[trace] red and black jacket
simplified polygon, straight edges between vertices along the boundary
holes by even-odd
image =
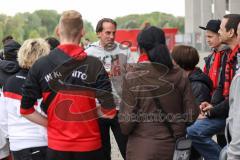
[[[48,147],[60,151],[73,151],[82,152],[95,150],[101,148],[101,141],[98,121],[97,118],[95,97],[97,98],[103,108],[102,111],[110,115],[116,114],[115,105],[113,99],[111,85],[108,75],[101,62],[96,57],[87,56],[83,49],[76,45],[60,45],[56,50],[51,51],[49,55],[41,58],[33,65],[29,72],[26,82],[23,87],[23,96],[21,104],[21,114],[30,114],[34,112],[33,106],[37,99],[43,97],[42,108],[48,116]],[[49,104],[49,98],[50,97],[51,101]]]
[[[214,107],[209,111],[208,116],[210,118],[220,118],[224,119],[228,117],[229,107],[229,93],[231,82],[237,70],[237,65],[238,63],[237,58],[237,54],[239,51],[239,47],[237,44],[234,49],[227,53],[224,58],[225,58],[225,62],[226,63],[222,64],[221,77],[219,84],[212,96],[211,105],[212,103]]]

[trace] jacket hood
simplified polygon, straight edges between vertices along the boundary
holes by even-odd
[[[0,60],[0,70],[1,70],[6,73],[12,74],[17,72],[17,70],[18,72],[20,68],[17,62],[15,61]]]
[[[12,40],[8,41],[5,45],[4,43],[4,55],[6,60],[16,60],[17,58],[17,53],[19,49],[21,46],[19,43],[14,40]]]
[[[202,71],[200,68],[197,68],[189,74],[189,78],[190,82],[194,82],[199,81],[205,84],[211,89],[212,89],[212,82],[208,76],[204,73]]]

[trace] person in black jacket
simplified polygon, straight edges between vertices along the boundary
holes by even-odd
[[[212,83],[209,77],[205,74],[204,74],[200,68],[196,67],[199,61],[199,55],[196,49],[190,46],[181,45],[174,47],[174,48],[172,52],[172,57],[176,64],[180,66],[181,68],[185,70],[188,75],[189,79],[190,80],[194,96],[195,96],[197,104],[199,105],[203,102],[205,101],[210,102],[211,98],[211,95]]]
[[[0,59],[0,104],[3,100],[2,95],[2,88],[5,84],[8,78],[19,71],[20,69],[20,68],[16,59],[17,59],[17,53],[19,49],[21,46],[19,43],[14,40],[13,40],[12,36],[7,36],[2,40],[4,49],[3,52],[3,59]],[[4,135],[0,129],[0,139],[2,139],[1,141],[5,143],[5,145],[0,145],[3,147],[0,147],[0,159],[4,157],[8,156],[9,152],[9,148],[8,143],[3,136]],[[3,108],[2,106],[0,109],[0,112],[2,112]]]
[[[179,45],[180,46],[175,46],[172,52],[172,57],[175,63],[185,70],[185,71],[188,76],[192,88],[193,94],[195,97],[196,102],[198,106],[203,102],[210,102],[211,100],[211,92],[213,85],[211,80],[200,68],[196,67],[199,61],[199,55],[197,50],[191,46]],[[191,155],[191,160],[194,160],[199,158],[200,156],[198,152],[197,152],[195,148],[192,148]],[[201,117],[201,114],[198,116]]]
[[[18,63],[16,59],[17,59],[17,53],[19,49],[22,46],[19,43],[12,39],[4,43],[4,47],[3,60],[0,60],[0,86],[3,86],[7,79],[9,77],[19,71],[20,68],[19,67]]]
[[[94,57],[87,55],[79,44],[83,35],[83,20],[80,13],[73,10],[69,10],[62,13],[59,23],[56,29],[56,33],[60,40],[60,45],[46,56],[41,58],[36,61],[28,72],[28,76],[23,86],[20,112],[23,116],[31,121],[43,126],[47,127],[48,144],[47,157],[48,160],[104,160],[102,150],[101,135],[98,121],[98,117],[111,118],[115,117],[117,111],[113,99],[111,83],[107,73],[101,61]],[[37,100],[42,98],[41,108],[47,116],[47,118],[35,111],[34,105]],[[98,99],[100,105],[97,109],[95,98]],[[100,109],[101,115],[97,114]]]

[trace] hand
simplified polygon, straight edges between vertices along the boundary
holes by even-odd
[[[101,117],[101,118],[112,119],[116,116],[117,112],[116,109],[104,109],[101,105],[97,105],[97,110],[98,118]]]
[[[207,112],[211,109],[213,108],[213,107],[210,103],[207,107],[203,108],[203,112]]]
[[[202,110],[209,105],[211,105],[209,103],[205,101],[206,102],[202,102],[199,107],[200,107],[201,111]]]
[[[213,105],[209,104],[211,103],[206,102],[202,102],[200,106],[200,110],[203,112],[206,112],[212,108],[213,108]]]
[[[205,114],[203,110],[205,108],[210,104],[207,102],[202,102],[199,107],[200,109],[200,114],[203,116],[205,116]]]

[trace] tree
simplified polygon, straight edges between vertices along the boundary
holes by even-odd
[[[37,30],[31,30],[29,33],[28,37],[31,38],[40,38],[40,36]]]
[[[46,27],[48,29],[48,33],[46,34],[50,35],[54,35],[54,31],[56,26],[57,26],[60,16],[55,10],[39,10],[32,13],[38,15],[38,17],[39,17],[41,21],[41,25],[42,27]]]
[[[134,14],[121,17],[118,17],[114,20],[116,20],[118,24],[118,28],[125,29],[136,29],[136,28],[140,29],[143,23],[147,21],[148,22],[152,25],[154,25],[161,28],[166,27],[171,27],[169,28],[175,27],[179,29],[179,31],[183,33],[184,31],[184,18],[182,17],[174,17],[173,15],[159,12],[151,12],[153,13],[145,14]]]
[[[32,13],[27,12],[23,13],[18,13],[14,16],[8,16],[4,14],[0,14],[0,41],[4,37],[8,35],[12,35],[15,39],[21,43],[25,40],[29,38],[36,38],[40,37],[45,38],[49,36],[55,36],[55,27],[57,26],[60,16],[55,10],[38,10]],[[121,17],[117,17],[116,20],[118,24],[118,28],[133,29],[140,28],[145,21],[149,22],[153,25],[160,27],[177,27],[180,32],[184,32],[184,17],[174,17],[174,15],[157,12],[153,12],[148,14],[134,14]],[[84,19],[84,24],[85,34],[84,38],[88,38],[91,41],[96,41],[97,37],[94,29],[91,23],[85,20]],[[0,42],[0,48],[2,45]]]
[[[95,32],[91,23],[85,20],[84,21],[84,27],[85,33],[84,38],[86,38],[93,42],[94,41],[96,41],[97,37]]]

